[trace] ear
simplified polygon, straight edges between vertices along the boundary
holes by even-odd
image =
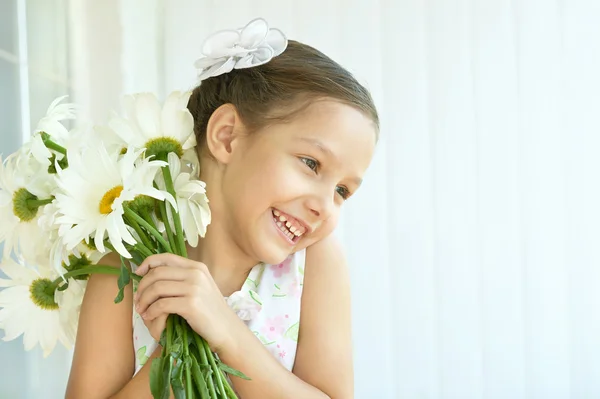
[[[207,125],[206,132],[207,148],[215,159],[219,162],[225,164],[229,163],[231,158],[233,149],[237,143],[236,140],[243,131],[243,125],[235,107],[233,104],[224,104],[217,108],[210,117]]]

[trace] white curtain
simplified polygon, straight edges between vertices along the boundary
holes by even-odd
[[[600,398],[600,185],[597,180],[600,170],[600,3],[596,0],[403,0],[203,1],[191,0],[113,1],[74,4],[74,26],[87,34],[79,37],[75,57],[79,64],[74,72],[82,98],[89,95],[90,115],[102,119],[124,91],[186,89],[195,85],[193,62],[199,55],[202,38],[218,29],[242,26],[252,18],[262,16],[293,38],[314,45],[347,67],[372,90],[382,116],[382,139],[362,190],[347,205],[339,233],[345,243],[352,273],[356,398],[533,399]],[[105,28],[102,35],[91,29],[95,26]]]

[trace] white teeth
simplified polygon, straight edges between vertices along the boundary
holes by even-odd
[[[272,212],[274,216],[275,221],[277,225],[286,236],[292,240],[296,237],[302,236],[306,231],[304,228],[295,226],[290,223],[285,216],[280,213],[279,211],[274,209]]]

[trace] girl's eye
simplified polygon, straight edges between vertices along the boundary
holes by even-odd
[[[345,200],[349,198],[350,194],[349,190],[346,187],[342,186],[337,186],[336,188],[336,192]]]
[[[302,157],[301,160],[312,170],[316,172],[319,166],[319,162],[311,158]]]

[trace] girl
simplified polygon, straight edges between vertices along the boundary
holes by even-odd
[[[145,259],[135,272],[144,276],[135,293],[129,286],[122,304],[112,303],[117,291],[116,277],[91,275],[83,301],[73,362],[66,397],[71,398],[150,398],[149,375],[151,360],[160,354],[159,338],[170,313],[180,314],[206,341],[225,363],[252,378],[248,381],[232,377],[234,388],[242,398],[353,398],[353,373],[348,270],[340,246],[332,235],[343,203],[356,191],[370,162],[378,136],[378,116],[370,94],[350,73],[320,52],[304,44],[286,40],[280,32],[269,29],[265,41],[249,50],[238,43],[222,52],[228,57],[208,56],[199,63],[204,81],[192,91],[188,107],[194,119],[200,165],[200,179],[206,182],[213,222],[196,248],[188,247],[189,259],[169,254],[154,255]],[[100,263],[120,266],[118,257],[110,253]],[[240,57],[230,55],[239,49]],[[243,42],[246,33],[238,32]]]

